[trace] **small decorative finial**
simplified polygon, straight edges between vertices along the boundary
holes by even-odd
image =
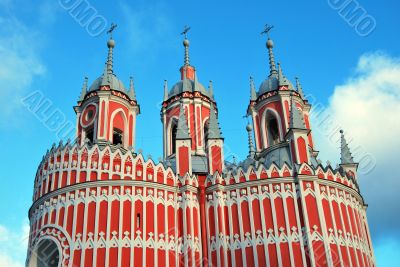
[[[252,76],[250,76],[250,100],[252,101],[256,101],[257,99],[256,88],[255,90],[254,80]]]
[[[214,93],[213,86],[213,82],[211,79],[209,82],[208,91],[209,89],[209,94],[212,99],[214,99]]]
[[[86,77],[85,76],[84,81],[82,88],[80,97],[79,101],[82,101],[84,98],[87,92],[88,82],[88,77]]]
[[[129,96],[131,100],[136,100],[136,98],[134,86],[134,81],[132,76],[130,76],[130,85],[128,95]]]
[[[168,89],[168,84],[167,80],[164,80],[164,101],[168,100],[168,94],[169,96]]]
[[[298,77],[295,77],[296,81],[296,87],[297,91],[302,99],[304,99],[304,95],[301,84],[300,85],[300,81]]]

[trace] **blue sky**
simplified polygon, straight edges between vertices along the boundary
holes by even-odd
[[[367,36],[361,36],[330,4],[334,0],[304,1],[142,1],[88,1],[108,23],[115,22],[118,26],[114,34],[116,45],[114,56],[114,69],[118,77],[128,86],[130,75],[134,76],[137,96],[142,113],[138,118],[136,147],[143,149],[143,155],[162,156],[162,131],[159,114],[163,91],[163,80],[167,79],[171,87],[179,78],[179,68],[183,62],[182,38],[179,34],[187,23],[192,29],[189,34],[191,62],[197,69],[200,82],[207,86],[209,80],[213,80],[215,95],[219,108],[219,118],[227,147],[241,158],[247,154],[246,120],[242,118],[246,111],[249,97],[249,76],[253,75],[258,86],[268,74],[268,61],[264,38],[260,34],[266,22],[275,25],[271,35],[275,43],[275,59],[282,63],[284,73],[293,81],[296,76],[300,77],[305,93],[310,95],[330,113],[351,138],[350,147],[362,147],[359,157],[372,154],[376,163],[372,169],[359,175],[364,197],[369,206],[368,215],[377,259],[380,266],[393,266],[396,253],[400,247],[400,209],[394,204],[400,200],[397,191],[400,178],[394,167],[398,158],[400,126],[398,118],[400,102],[400,59],[398,1],[390,0],[383,2],[364,0],[356,2],[376,21],[376,28]],[[11,240],[24,239],[36,168],[48,148],[59,139],[40,118],[29,112],[20,100],[37,89],[52,103],[50,108],[62,111],[68,121],[75,123],[74,106],[79,95],[84,76],[89,76],[89,84],[102,73],[106,54],[106,34],[93,38],[59,2],[47,0],[32,2],[16,0],[0,0],[0,89],[0,138],[2,146],[1,162],[0,213],[0,263],[19,267],[23,262],[25,250],[20,248],[20,253],[12,252]],[[321,150],[321,158],[324,162],[329,159],[334,165],[339,159],[337,138],[317,129],[320,117],[313,120],[317,148]]]

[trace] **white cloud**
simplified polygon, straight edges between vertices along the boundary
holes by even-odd
[[[400,186],[400,176],[397,168],[400,152],[400,58],[394,58],[381,52],[375,52],[361,56],[353,74],[344,84],[336,86],[333,94],[330,98],[325,114],[331,114],[331,121],[337,128],[331,126],[327,131],[319,131],[318,127],[324,125],[318,117],[313,119],[314,133],[321,158],[339,161],[339,139],[338,128],[344,129],[346,137],[350,142],[349,146],[354,153],[355,160],[362,161],[366,155],[372,155],[377,164],[371,169],[371,165],[361,164],[359,168],[361,190],[366,202],[369,204],[368,217],[372,234],[377,240],[389,235],[400,238],[400,216],[397,205],[400,201],[400,195],[397,190]]]
[[[6,128],[18,122],[14,117],[20,117],[18,112],[21,107],[21,100],[27,93],[37,78],[43,77],[46,72],[46,68],[42,60],[40,55],[46,41],[43,31],[51,27],[55,23],[56,15],[60,8],[58,4],[50,0],[44,0],[40,4],[28,5],[25,2],[4,0],[0,0],[0,6],[3,12],[0,13],[0,58],[1,58],[0,71],[0,104],[2,108],[2,118],[0,121],[0,128]],[[22,17],[17,17],[21,10],[25,10],[29,14],[36,14],[35,19],[29,18],[29,23],[25,23]]]
[[[16,230],[9,228],[4,225],[0,225],[0,266],[15,267],[21,267],[25,265],[26,254],[29,234],[29,226],[27,221],[24,221],[20,229]]]

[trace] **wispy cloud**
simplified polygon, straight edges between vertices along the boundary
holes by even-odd
[[[32,9],[37,15],[34,21],[30,20],[29,24],[25,23],[24,20],[13,15],[18,3],[5,0],[0,0],[0,5],[3,9],[0,13],[0,56],[1,60],[0,69],[0,104],[2,107],[2,111],[0,123],[0,128],[8,127],[16,123],[13,119],[15,116],[19,116],[18,112],[21,107],[20,99],[25,95],[37,78],[42,77],[46,74],[46,67],[41,58],[41,50],[46,39],[42,30],[48,28],[54,22],[57,5],[47,0],[42,2],[38,5],[29,6],[27,5],[23,8]]]
[[[29,234],[29,226],[27,221],[24,221],[19,229],[14,230],[5,226],[0,224],[0,266],[15,267],[21,267],[25,265],[25,260],[27,249],[28,240]]]
[[[375,52],[361,56],[352,76],[343,84],[336,87],[329,101],[328,111],[341,125],[350,141],[350,149],[356,142],[376,158],[376,166],[373,171],[360,177],[361,190],[366,201],[369,205],[367,213],[371,230],[375,240],[389,236],[400,240],[400,215],[398,211],[398,205],[400,198],[398,191],[400,187],[400,177],[396,168],[400,154],[399,150],[400,144],[400,124],[399,120],[400,108],[400,58],[394,58],[382,52]],[[316,134],[318,147],[321,151],[320,156],[325,159],[339,159],[338,150],[339,144],[328,143],[323,136]]]

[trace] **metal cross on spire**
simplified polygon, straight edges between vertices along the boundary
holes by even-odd
[[[269,38],[269,33],[274,27],[275,26],[266,24],[264,29],[265,30],[260,33],[262,34],[266,34],[269,40],[270,36]]]
[[[185,39],[187,39],[187,34],[191,28],[186,25],[185,26],[183,32],[182,31],[181,35],[184,35]]]
[[[109,33],[110,39],[112,39],[112,34],[115,29],[117,26],[116,24],[112,23],[111,24],[110,28],[107,32],[108,35]]]

